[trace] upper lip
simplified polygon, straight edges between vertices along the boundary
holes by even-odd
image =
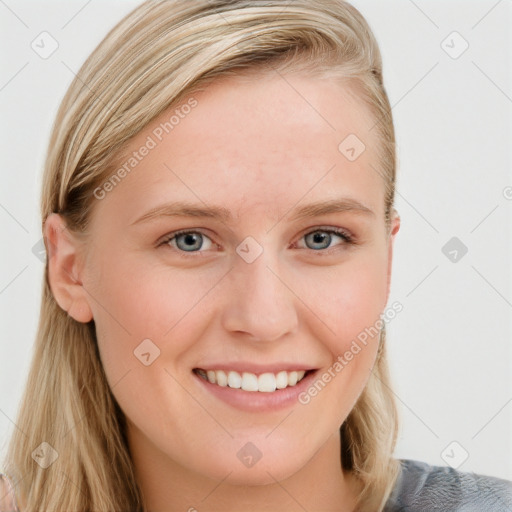
[[[194,369],[199,369],[207,371],[212,370],[235,371],[241,374],[245,372],[259,375],[263,373],[277,373],[281,371],[289,371],[299,370],[297,371],[305,370],[303,371],[316,370],[312,366],[298,363],[288,363],[290,362],[261,364],[238,362],[234,362],[232,363],[219,363],[205,364],[197,367]]]

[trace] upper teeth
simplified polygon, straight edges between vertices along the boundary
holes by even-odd
[[[272,373],[263,373],[259,375],[247,372],[241,374],[235,371],[211,370],[206,371],[198,369],[197,373],[211,383],[216,384],[223,387],[228,386],[232,388],[248,391],[273,392],[277,389],[283,389],[287,387],[296,385],[305,375],[305,371],[281,371],[276,374]]]

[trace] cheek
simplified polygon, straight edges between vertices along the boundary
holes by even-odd
[[[316,379],[299,399],[300,403],[307,407],[312,417],[320,416],[339,427],[351,411],[364,388],[374,365],[379,345],[380,333],[383,324],[380,316],[385,306],[387,287],[386,269],[387,265],[386,260],[377,256],[355,260],[344,266],[341,266],[331,272],[321,288],[316,286],[316,294],[310,296],[314,310],[329,329],[322,328],[322,332],[328,333],[321,338],[323,345],[330,353],[330,364],[322,369]],[[331,404],[332,409],[328,414],[325,409],[326,404]]]
[[[216,275],[208,274],[199,270],[186,270],[167,267],[161,264],[144,263],[142,258],[123,256],[113,253],[95,263],[96,272],[88,274],[92,277],[84,284],[94,298],[91,302],[101,356],[106,371],[114,380],[129,369],[140,364],[134,353],[143,341],[149,339],[172,360],[179,362],[180,355],[188,350],[202,329],[202,321],[207,323],[207,316],[204,309],[207,292],[214,287],[218,279]],[[179,334],[180,343],[168,343]],[[187,330],[183,331],[185,325]]]
[[[206,291],[214,285],[215,281],[214,277],[200,269],[180,269],[167,266],[161,262],[148,261],[134,254],[126,256],[114,254],[98,262],[97,267],[102,269],[88,284],[97,299],[92,305],[95,309],[96,316],[115,328],[115,323],[120,324],[133,335],[141,336],[163,336],[203,298]]]
[[[313,294],[309,293],[309,305],[326,328],[320,326],[316,337],[320,338],[320,332],[325,333],[321,338],[324,347],[329,351],[331,363],[324,380],[329,382],[327,393],[335,403],[339,404],[338,413],[342,417],[348,413],[364,386],[373,366],[379,345],[380,333],[383,324],[380,317],[385,307],[387,296],[387,261],[382,252],[368,253],[361,253],[359,257],[351,258],[346,264],[334,267],[321,278],[320,272],[302,280],[303,290],[316,290]],[[316,387],[323,389],[322,383]]]
[[[383,310],[385,306],[387,295],[387,261],[381,254],[361,253],[360,258],[356,255],[344,264],[328,268],[321,268],[303,274],[301,278],[301,285],[302,293],[311,309],[330,331],[331,335],[333,348],[337,351],[344,350],[344,346],[366,328],[375,324]]]

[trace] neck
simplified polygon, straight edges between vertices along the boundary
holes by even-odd
[[[338,431],[328,438],[325,443],[307,463],[291,476],[279,482],[269,474],[274,482],[263,485],[236,485],[229,482],[229,470],[226,470],[226,477],[219,482],[177,464],[162,453],[146,439],[147,443],[142,443],[138,438],[136,443],[130,442],[132,436],[128,435],[132,458],[134,462],[138,481],[143,493],[147,512],[165,512],[179,510],[186,512],[222,511],[228,512],[244,510],[244,512],[274,512],[278,510],[293,512],[314,511],[351,512],[355,510],[357,493],[360,488],[357,479],[342,470],[340,458],[340,437]]]

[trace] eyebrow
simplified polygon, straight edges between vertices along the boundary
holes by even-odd
[[[152,220],[163,217],[183,217],[208,218],[225,222],[230,222],[233,218],[229,209],[223,207],[217,206],[202,205],[178,201],[158,206],[150,210],[133,222],[132,225]],[[294,209],[289,220],[297,220],[335,213],[348,212],[376,216],[373,211],[358,201],[350,198],[339,198],[330,200],[317,202],[305,205]],[[288,211],[284,216],[288,216]]]

